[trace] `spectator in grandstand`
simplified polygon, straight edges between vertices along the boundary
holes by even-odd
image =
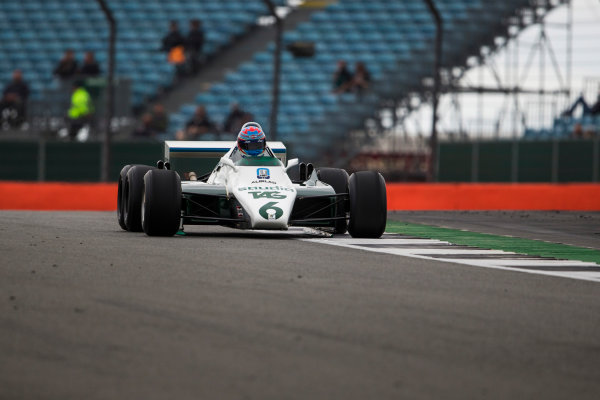
[[[57,77],[62,80],[67,80],[73,78],[77,74],[78,70],[78,65],[76,60],[74,54],[73,50],[69,49],[65,51],[65,52],[62,58],[54,69],[53,74]]]
[[[363,62],[357,62],[355,67],[355,71],[352,78],[351,85],[351,89],[360,95],[365,90],[369,88],[371,77],[370,79],[370,74],[365,66]]]
[[[84,86],[83,81],[78,79],[73,82],[73,92],[71,98],[71,104],[68,111],[69,129],[69,138],[74,141],[80,130],[85,126],[90,124],[94,109],[92,102],[91,96]]]
[[[202,52],[204,44],[204,33],[201,26],[202,24],[200,20],[196,19],[192,19],[190,22],[190,29],[185,41],[185,47],[186,55],[189,65],[189,69],[192,74],[196,74],[200,67],[202,60]]]
[[[333,93],[343,93],[349,91],[352,85],[352,75],[348,69],[346,61],[342,60],[338,60],[337,67],[333,77]]]
[[[163,105],[161,104],[155,104],[152,109],[151,116],[150,128],[157,134],[165,134],[167,130],[169,121],[168,116]]]
[[[94,77],[100,75],[101,71],[99,65],[95,59],[94,53],[90,51],[85,53],[83,62],[81,67],[79,71],[80,76],[85,77]]]
[[[170,24],[169,33],[162,38],[162,51],[167,53],[168,62],[176,66],[177,74],[182,75],[184,74],[185,52],[185,39],[179,30],[179,27],[177,21],[171,21]]]
[[[162,46],[161,50],[168,53],[174,48],[179,46],[183,46],[185,44],[185,40],[182,34],[180,33],[179,28],[177,21],[171,21],[169,28],[169,33],[164,36],[162,40]]]
[[[223,131],[227,133],[232,133],[237,134],[245,123],[253,121],[253,117],[251,113],[246,112],[240,108],[239,104],[234,102],[231,105],[230,113],[227,116],[224,122],[223,127]]]
[[[26,107],[26,103],[29,96],[29,87],[23,79],[22,72],[18,69],[13,71],[12,79],[6,86],[3,91],[3,95],[0,101],[0,116],[3,126],[6,122],[9,126],[18,127],[22,125],[25,119]]]
[[[573,127],[573,131],[571,133],[571,138],[582,139],[593,139],[597,133],[595,125],[589,125],[584,127],[581,123],[577,122]]]
[[[216,130],[214,124],[208,117],[204,106],[200,105],[196,109],[194,114],[190,120],[186,123],[185,130],[177,132],[176,137],[179,140],[199,140],[201,136],[212,131],[214,132]]]
[[[581,123],[577,123],[573,126],[572,137],[575,138],[583,138],[584,134],[584,132],[583,127]]]
[[[583,115],[592,115],[594,116],[600,114],[600,92],[597,98],[596,103],[590,106],[586,101],[583,96],[583,94],[580,95],[569,109],[560,114],[564,117],[572,117],[575,111],[580,104],[583,110]]]
[[[157,133],[153,128],[152,124],[153,122],[153,115],[150,113],[144,113],[141,118],[139,125],[135,129],[132,136],[139,138],[154,138]]]

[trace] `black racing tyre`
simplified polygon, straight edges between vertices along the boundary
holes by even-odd
[[[122,169],[119,176],[118,183],[117,206],[117,216],[119,225],[122,229],[127,230],[127,227],[125,223],[124,214],[124,188],[126,177],[128,170],[133,166],[129,165],[125,165]]]
[[[348,193],[348,182],[349,178],[348,174],[344,169],[332,168],[319,168],[317,171],[317,175],[319,180],[332,186],[336,194],[344,193]],[[347,218],[342,220],[337,220],[335,224],[335,233],[340,234],[346,233],[348,226]],[[347,203],[344,199],[340,198],[336,199],[341,201],[337,203],[338,206],[336,216],[339,217],[346,217],[347,207]]]
[[[349,195],[349,211],[350,215],[349,219],[348,230],[351,236],[358,238],[379,238],[385,230],[387,218],[387,207],[386,188],[385,181],[382,175],[373,171],[361,171],[353,173],[350,177],[348,183]]]
[[[144,186],[144,175],[155,167],[143,165],[133,165],[127,172],[123,188],[123,214],[124,222],[128,230],[134,232],[138,232],[142,231],[141,218],[141,208]]]
[[[181,203],[182,199],[181,182],[179,175],[175,171],[154,169],[148,172],[144,178],[144,193],[141,212],[142,218],[142,226],[145,233],[150,236],[172,236],[176,234],[179,229],[181,216]]]

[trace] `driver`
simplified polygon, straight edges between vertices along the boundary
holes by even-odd
[[[237,149],[240,155],[245,158],[248,157],[262,157],[266,152],[266,136],[260,125],[255,122],[248,122],[243,125],[237,137]]]

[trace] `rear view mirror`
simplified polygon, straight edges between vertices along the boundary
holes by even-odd
[[[297,158],[292,159],[288,160],[286,168],[286,171],[293,167],[298,165],[299,161],[299,159]]]
[[[237,172],[237,167],[230,158],[226,157],[222,157],[220,160],[221,164],[224,165],[231,167],[233,170]]]

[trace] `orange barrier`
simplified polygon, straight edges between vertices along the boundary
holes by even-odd
[[[600,184],[580,184],[576,183],[562,184],[473,184],[467,183],[435,184],[405,184],[391,183],[387,185],[388,210],[555,210],[596,211],[600,210]]]
[[[36,183],[14,182],[0,182],[0,209],[9,210],[70,210],[93,211],[103,211],[116,210],[117,183]]]
[[[387,183],[388,210],[553,210],[600,211],[600,184],[473,184],[467,183],[439,184]],[[113,183],[44,183],[0,182],[0,209],[9,210],[79,210],[102,211],[116,210],[116,201],[117,185]]]

